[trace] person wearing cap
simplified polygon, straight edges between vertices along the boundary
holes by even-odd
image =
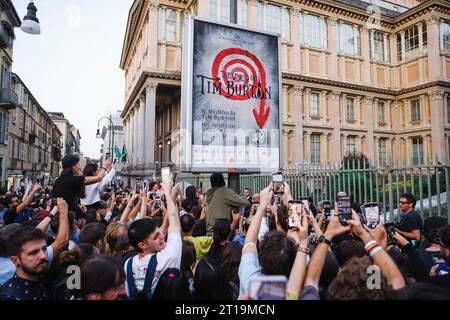
[[[70,209],[80,214],[80,209],[77,205],[83,186],[93,184],[102,181],[106,173],[109,169],[111,165],[111,158],[106,159],[97,174],[97,175],[88,177],[81,175],[81,169],[80,158],[76,155],[66,155],[62,160],[63,169],[60,175],[55,182],[52,191],[52,198],[61,197],[68,203]]]

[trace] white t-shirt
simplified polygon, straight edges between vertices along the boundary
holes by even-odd
[[[157,255],[157,266],[153,278],[151,288],[153,294],[160,276],[163,272],[169,268],[175,268],[180,269],[182,252],[182,239],[180,233],[170,233],[168,236],[166,247],[155,255]],[[140,259],[138,254],[133,257],[132,268],[133,276],[135,280],[136,287],[138,291],[142,291],[144,285],[148,264],[153,254],[149,254]],[[125,284],[127,296],[129,296],[129,292],[128,283],[126,282]],[[126,274],[129,258],[125,263],[124,267]]]

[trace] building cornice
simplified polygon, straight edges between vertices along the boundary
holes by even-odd
[[[146,71],[142,72],[138,80],[135,85],[133,90],[125,105],[125,107],[121,114],[121,118],[125,118],[134,102],[140,95],[142,89],[147,87],[146,84],[148,78],[153,79],[152,82],[157,83],[157,79],[164,80],[170,80],[181,81],[181,72],[168,72]]]
[[[366,93],[369,93],[385,95],[398,96],[424,89],[437,86],[442,87],[446,87],[450,88],[450,81],[444,81],[442,80],[430,82],[423,84],[404,89],[397,90],[389,89],[377,88],[375,87],[346,82],[342,82],[328,79],[318,78],[302,75],[290,73],[283,73],[283,79],[290,80],[300,81],[306,88],[306,84],[315,84],[324,85],[328,86],[333,87],[333,91],[336,91],[336,88],[342,88],[352,90],[362,91]]]

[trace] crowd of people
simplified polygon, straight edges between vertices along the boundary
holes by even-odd
[[[291,300],[378,299],[408,300],[413,299],[449,299],[450,226],[442,216],[423,219],[414,209],[416,200],[412,194],[403,194],[400,199],[401,221],[389,229],[381,222],[374,228],[369,228],[362,217],[359,204],[352,204],[352,216],[344,225],[338,215],[337,205],[328,213],[321,204],[290,206],[292,198],[289,185],[284,182],[284,194],[274,194],[272,183],[254,195],[247,187],[241,196],[227,187],[223,175],[216,173],[211,175],[211,189],[206,192],[194,186],[181,190],[171,177],[164,181],[147,180],[142,190],[109,185],[115,174],[115,164],[108,158],[100,165],[92,162],[81,169],[78,156],[65,156],[62,162],[64,170],[50,189],[43,190],[40,184],[30,186],[22,193],[9,192],[0,198],[0,300],[217,300],[256,299],[249,288],[256,280],[276,276],[287,279],[282,298]],[[367,270],[380,270],[377,279]]]

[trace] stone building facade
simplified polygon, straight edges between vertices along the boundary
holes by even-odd
[[[389,161],[396,163],[418,163],[428,159],[445,162],[450,152],[450,20],[450,1],[441,0],[411,1],[316,0],[276,1],[238,0],[238,25],[279,33],[281,38],[282,98],[282,165],[294,165],[305,161],[309,163],[331,163],[340,161],[347,152],[358,151],[364,153],[372,162],[382,165]],[[125,106],[121,116],[124,120],[125,141],[130,157],[127,176],[146,175],[159,163],[171,162],[177,164],[179,138],[183,25],[190,14],[226,22],[230,20],[230,0],[157,1],[135,0],[130,10],[121,59],[121,67],[125,73]]]

